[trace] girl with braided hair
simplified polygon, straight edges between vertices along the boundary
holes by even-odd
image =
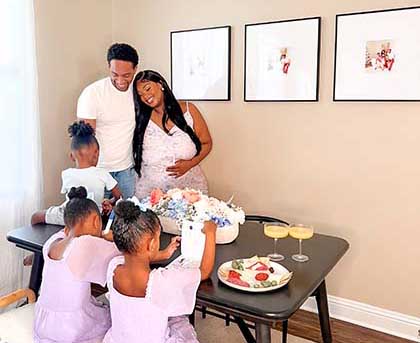
[[[94,201],[87,198],[87,190],[83,187],[72,187],[67,195],[69,199],[64,209],[64,216],[65,228],[51,237],[45,244],[43,248],[44,265],[40,296],[35,306],[34,343],[62,343],[66,342],[81,343],[88,343],[101,342],[111,323],[109,308],[97,302],[91,295],[91,282],[105,286],[107,267],[111,259],[119,254],[114,244],[102,238],[102,222],[98,207]]]
[[[112,326],[104,338],[104,343],[165,343],[198,342],[193,328],[185,315],[192,313],[195,305],[196,292],[201,280],[208,278],[214,266],[216,225],[212,222],[205,222],[204,229],[206,239],[203,257],[200,267],[188,268],[171,266],[151,270],[150,263],[158,259],[163,259],[159,252],[161,227],[158,217],[150,210],[143,211],[131,201],[119,201],[115,208],[115,218],[112,226],[114,242],[119,250],[124,255],[114,258],[109,264],[107,276],[107,283],[110,294],[110,302],[112,322]],[[178,239],[174,237],[166,250],[169,258],[178,246]]]
[[[71,168],[67,169],[62,172],[62,186],[61,193],[66,194],[73,187],[83,186],[87,189],[88,197],[95,201],[99,208],[106,213],[110,212],[114,203],[122,196],[116,181],[105,169],[96,167],[98,161],[99,151],[99,145],[92,127],[83,121],[78,121],[69,126],[68,131],[71,138],[71,152],[70,156],[72,160],[76,164],[76,168]],[[31,224],[44,223],[60,225],[64,225],[63,215],[66,202],[58,206],[52,206],[46,210],[38,211],[32,215]],[[113,198],[104,200],[104,193],[105,189],[112,192]]]

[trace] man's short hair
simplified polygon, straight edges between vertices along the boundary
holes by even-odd
[[[133,63],[133,67],[136,67],[138,64],[139,58],[136,50],[131,46],[127,44],[123,43],[115,43],[109,47],[107,54],[107,57],[108,65],[113,59],[127,61]]]

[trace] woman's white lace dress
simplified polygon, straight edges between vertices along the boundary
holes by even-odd
[[[182,176],[178,178],[169,175],[166,168],[172,165],[178,160],[190,160],[196,155],[196,148],[189,135],[175,125],[167,134],[156,124],[150,119],[144,135],[143,150],[143,159],[141,169],[141,179],[137,175],[136,182],[136,191],[135,195],[140,199],[148,196],[153,189],[159,188],[164,192],[172,188],[184,188],[186,187],[200,190],[208,194],[208,186],[206,178],[202,170],[199,165],[192,168]],[[193,127],[193,119],[188,109],[187,103],[187,110],[184,114],[186,120],[189,126]]]

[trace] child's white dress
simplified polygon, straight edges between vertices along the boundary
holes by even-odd
[[[111,325],[109,308],[96,301],[91,295],[91,282],[105,286],[107,268],[111,259],[120,254],[113,243],[98,237],[86,235],[72,239],[61,260],[53,260],[48,255],[52,243],[65,237],[64,231],[60,231],[52,236],[43,247],[44,265],[40,296],[35,306],[34,343],[92,343],[100,342]]]
[[[189,269],[171,267],[154,269],[150,274],[145,297],[132,297],[121,294],[113,287],[113,277],[115,268],[119,265],[124,263],[124,257],[118,256],[111,261],[108,271],[107,283],[110,294],[110,302],[112,322],[112,327],[105,336],[104,343],[166,343],[197,342],[196,333],[185,315],[192,313],[194,308],[197,289],[200,283],[201,276],[199,268]]]

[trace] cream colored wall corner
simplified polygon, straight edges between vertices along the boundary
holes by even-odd
[[[304,0],[296,2],[240,0],[224,1],[170,0],[150,1],[125,0],[112,2],[113,40],[129,42],[139,49],[141,60],[140,68],[157,69],[169,79],[169,31],[176,30],[225,25],[232,25],[232,102],[202,102],[196,103],[205,116],[214,138],[214,149],[204,164],[213,194],[225,199],[231,195],[250,212],[269,214],[287,219],[313,223],[319,232],[345,237],[350,243],[352,248],[329,276],[327,284],[332,295],[419,317],[420,292],[415,288],[420,279],[418,263],[420,259],[420,215],[418,194],[420,187],[420,106],[414,103],[332,103],[332,87],[335,14],[393,7],[415,6],[419,2],[398,0],[342,1],[323,0],[319,1]],[[244,24],[310,16],[322,16],[322,40],[320,86],[320,101],[315,103],[243,103],[243,60]]]
[[[42,149],[44,178],[44,201],[46,206],[63,201],[60,195],[61,179],[61,171],[71,165],[68,155],[69,149],[69,139],[67,133],[67,127],[75,118],[76,105],[77,99],[83,87],[106,73],[106,50],[112,41],[111,14],[111,0],[35,0],[35,16],[40,102]]]

